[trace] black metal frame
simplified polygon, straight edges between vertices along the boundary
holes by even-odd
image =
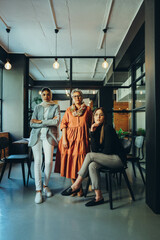
[[[36,80],[33,86],[33,81],[29,76],[29,60],[39,58],[39,59],[50,58],[55,58],[55,56],[26,56],[26,74],[24,88],[24,100],[25,104],[24,115],[24,125],[25,127],[24,132],[24,136],[28,138],[28,110],[28,90],[34,88],[39,89],[46,85],[49,87],[53,87],[54,85],[54,89],[67,89],[71,92],[73,88],[77,88],[78,87],[82,89],[96,89],[100,90],[102,88],[110,88],[114,89],[127,88],[132,88],[132,97],[133,99],[132,104],[132,109],[130,110],[114,110],[111,112],[122,113],[132,113],[132,130],[133,136],[135,135],[136,131],[136,112],[141,111],[141,112],[145,111],[145,106],[143,106],[139,108],[135,108],[136,95],[135,94],[135,84],[142,79],[145,75],[145,73],[144,73],[139,77],[136,79],[135,73],[136,71],[136,67],[141,65],[143,63],[137,63],[139,58],[143,58],[144,50],[131,66],[130,69],[124,70],[126,71],[130,71],[131,69],[131,75],[132,83],[127,86],[112,85],[108,85],[104,86],[104,80],[102,81],[78,81],[73,80],[72,71],[73,58],[74,59],[81,58],[81,59],[85,58],[86,59],[95,58],[93,59],[100,58],[104,58],[104,56],[57,56],[58,59],[63,58],[70,59],[70,79],[66,81],[67,80],[61,81],[54,81],[50,80],[45,82]],[[112,58],[113,60],[113,72],[116,72],[115,65],[115,57],[113,56],[106,56],[106,58]],[[70,95],[70,105],[72,102],[71,96]],[[32,84],[28,84],[32,82]]]
[[[136,92],[135,94],[136,88],[136,83],[142,79],[144,76],[145,78],[145,73],[142,73],[142,75],[140,77],[136,78],[136,73],[137,67],[141,67],[141,72],[143,72],[143,62],[139,64],[140,63],[136,64],[136,61],[137,63],[138,59],[143,58],[144,52],[144,50],[131,66],[130,70],[131,72],[131,84],[125,87],[127,88],[131,88],[132,94],[132,109],[128,110],[113,110],[113,113],[132,113],[132,152],[135,156],[136,151],[135,144],[134,144],[136,133],[136,113],[139,112],[145,112],[145,105],[140,107],[136,108]]]
[[[0,115],[1,119],[0,131],[2,131],[2,124],[3,126],[2,121],[2,114],[3,100],[3,68],[0,64],[0,68],[2,69],[0,79],[1,77],[1,96],[0,101],[1,113],[1,117]]]

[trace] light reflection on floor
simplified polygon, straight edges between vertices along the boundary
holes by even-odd
[[[113,179],[113,202],[114,210],[110,210],[108,200],[108,194],[105,189],[105,184],[104,174],[102,177],[102,189],[105,200],[105,204],[95,207],[87,208],[83,205],[94,195],[93,191],[89,193],[86,199],[84,197],[80,198],[76,197],[64,197],[59,193],[70,184],[70,180],[61,177],[57,174],[52,173],[50,181],[50,187],[54,193],[53,197],[49,199],[43,198],[43,203],[38,205],[34,203],[35,192],[34,189],[34,180],[30,179],[28,188],[23,186],[21,170],[20,166],[14,166],[11,175],[11,179],[7,179],[7,170],[0,185],[0,240],[14,240],[21,239],[26,240],[45,239],[62,240],[60,239],[71,240],[73,239],[78,240],[86,240],[90,239],[95,240],[101,240],[105,239],[120,240],[120,239],[127,240],[143,240],[141,239],[150,240],[159,240],[160,236],[160,216],[153,213],[145,203],[145,188],[139,175],[136,179],[131,175],[132,169],[127,170],[133,189],[135,195],[136,201],[133,203],[123,180],[120,190],[117,186],[116,179]]]

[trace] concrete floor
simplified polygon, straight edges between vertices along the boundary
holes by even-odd
[[[0,240],[15,240],[19,239],[28,240],[42,240],[46,239],[59,240],[65,239],[66,240],[89,240],[102,240],[106,239],[119,240],[121,239],[126,240],[160,240],[160,216],[153,213],[145,203],[145,190],[140,177],[138,176],[136,180],[129,174],[132,173],[132,169],[127,170],[135,195],[136,201],[132,203],[124,182],[122,182],[122,186],[119,190],[113,182],[113,193],[114,203],[113,201],[114,210],[110,210],[108,200],[108,194],[105,189],[105,186],[102,186],[105,200],[105,204],[99,206],[87,208],[83,205],[93,196],[93,192],[89,193],[87,198],[69,197],[64,197],[59,193],[70,184],[70,180],[61,177],[57,174],[52,173],[50,181],[50,188],[52,189],[54,196],[49,199],[44,199],[43,203],[38,205],[34,203],[35,192],[34,189],[34,179],[30,180],[28,188],[23,186],[20,166],[16,165],[12,170],[11,179],[7,179],[7,170],[0,185]],[[102,182],[105,182],[104,179],[102,176]]]

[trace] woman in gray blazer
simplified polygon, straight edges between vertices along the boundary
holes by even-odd
[[[52,170],[53,160],[53,156],[54,146],[58,145],[57,138],[58,131],[57,129],[60,119],[60,112],[59,105],[53,103],[52,98],[52,91],[48,88],[42,88],[41,95],[43,102],[35,107],[30,124],[32,130],[31,132],[29,144],[32,148],[34,159],[34,166],[35,180],[36,190],[35,203],[42,203],[42,186],[41,175],[42,153],[42,148],[43,148],[45,159],[45,174],[43,186],[43,190],[44,194],[48,197],[53,196],[49,188],[48,189],[48,184],[50,176]]]

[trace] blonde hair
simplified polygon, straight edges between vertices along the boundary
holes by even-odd
[[[83,94],[81,90],[77,88],[73,90],[72,89],[71,96],[73,100],[73,95],[75,92],[79,92],[83,100]]]
[[[103,112],[104,116],[104,121],[101,128],[100,137],[100,144],[102,144],[104,139],[104,128],[106,120],[106,116],[105,111],[103,107],[98,107],[100,108],[96,108],[93,114],[92,123],[94,123],[94,119],[95,113],[99,110],[101,110]]]

